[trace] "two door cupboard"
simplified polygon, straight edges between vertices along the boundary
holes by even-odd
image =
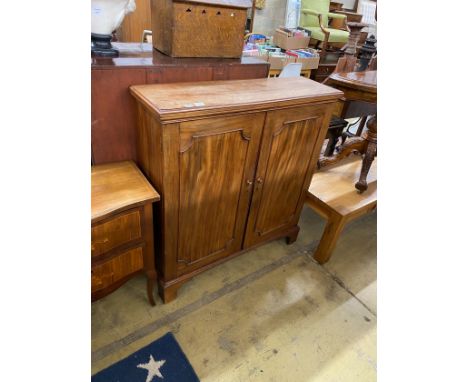
[[[159,292],[165,303],[174,299],[181,284],[201,272],[230,257],[277,238],[286,237],[288,243],[294,242],[299,232],[298,221],[326,133],[334,103],[343,95],[340,91],[304,78],[300,77],[132,86],[130,90],[137,103],[137,163],[161,196],[161,202],[155,205],[156,262],[158,270]]]

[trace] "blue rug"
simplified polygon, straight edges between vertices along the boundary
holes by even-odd
[[[128,357],[95,374],[92,378],[92,382],[156,382],[160,381],[169,382],[200,382],[191,365],[176,340],[172,333],[169,332],[149,345],[139,350]]]

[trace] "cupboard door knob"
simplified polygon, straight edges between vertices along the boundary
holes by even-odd
[[[263,180],[260,176],[259,178],[258,176],[257,181],[258,184],[262,184],[263,182]]]
[[[247,180],[246,182],[249,187],[253,184],[253,181],[251,180]]]

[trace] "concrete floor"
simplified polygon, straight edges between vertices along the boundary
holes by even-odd
[[[289,246],[281,239],[235,258],[196,277],[181,288],[177,300],[163,306],[159,298],[155,307],[149,305],[146,298],[144,277],[135,278],[114,293],[92,304],[92,370],[93,374],[143,347],[169,331],[173,332],[201,380],[205,382],[284,381],[376,381],[376,213],[369,215],[348,224],[331,259],[324,267],[319,265],[312,260],[313,249],[320,237],[325,221],[305,206],[300,223],[301,230],[297,242]]]

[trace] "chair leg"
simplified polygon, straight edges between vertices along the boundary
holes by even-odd
[[[332,215],[329,219],[323,233],[319,244],[315,252],[313,257],[319,264],[323,264],[327,262],[336,246],[339,237],[344,227],[346,222],[344,217],[339,215]]]
[[[358,128],[355,134],[355,136],[361,136],[363,130],[367,121],[367,116],[363,116],[365,117],[361,117],[361,120]]]

